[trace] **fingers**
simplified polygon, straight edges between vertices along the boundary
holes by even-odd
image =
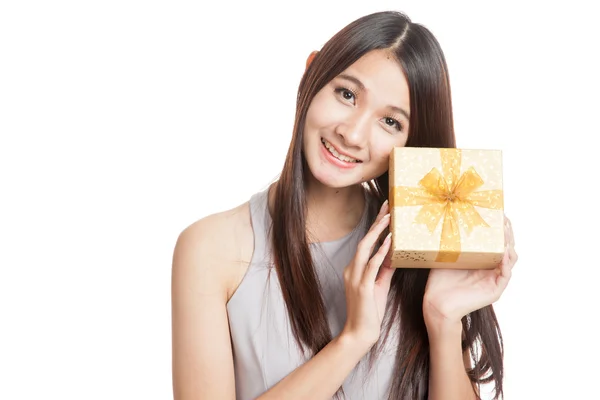
[[[390,249],[391,243],[391,237],[392,233],[390,232],[386,237],[382,244],[378,250],[369,261],[366,268],[363,279],[367,282],[374,282],[377,276],[377,274],[384,260],[388,254]]]
[[[514,239],[514,236],[511,222],[509,218],[505,215],[504,218],[504,223],[505,243],[509,246],[513,246],[513,248],[515,243]]]
[[[389,289],[391,282],[393,276],[396,269],[391,266],[392,264],[391,260],[392,256],[392,253],[389,249],[380,267],[379,268],[375,282],[376,285],[379,285]],[[390,248],[391,246],[391,239],[390,241]]]
[[[387,212],[389,208],[387,200],[385,201],[380,210],[375,221],[367,233],[359,243],[357,249],[353,262],[345,272],[345,278],[351,282],[357,283],[361,281],[367,264],[379,237],[389,224],[390,220],[390,216]]]
[[[379,222],[374,225],[364,237],[360,243],[357,249],[357,260],[363,265],[367,263],[371,255],[379,237],[389,225],[390,221],[390,214],[387,214],[381,218]]]
[[[500,266],[500,271],[502,276],[509,276],[511,272],[510,251],[511,250],[507,250],[504,255],[502,262]]]
[[[375,284],[386,288],[387,290],[390,287],[392,278],[396,269],[384,265],[383,264],[379,270],[375,283]]]
[[[510,246],[508,250],[509,254],[509,260],[510,268],[512,269],[516,263],[518,259],[518,255],[515,250],[513,246]]]
[[[381,218],[385,216],[389,210],[389,204],[388,200],[385,200],[381,207],[379,212],[374,222],[374,224],[378,223],[379,222]]]
[[[508,254],[508,258],[507,265],[508,263],[511,270],[518,259],[518,256],[514,248],[515,244],[514,236],[511,222],[509,218],[505,214],[504,221],[504,226],[506,249]]]
[[[387,202],[385,202],[376,220],[358,246],[356,256],[357,261],[364,266],[368,261],[371,255],[379,237],[388,226],[390,221],[390,214],[387,212],[389,208]]]
[[[384,259],[383,264],[382,262],[382,267],[391,267],[392,262],[391,257],[392,259],[392,252],[390,251],[388,251],[388,253]]]
[[[499,294],[500,292],[501,294],[508,284],[511,277],[512,264],[510,258],[510,251],[507,249],[504,254],[502,261],[499,267],[498,275],[496,279],[497,286]]]
[[[378,270],[375,282],[376,285],[379,285],[389,289],[391,282],[393,276],[396,269],[391,267],[391,259],[392,253],[389,249],[391,246],[391,236],[390,238],[390,243],[388,247],[388,252]]]
[[[514,248],[515,243],[511,220],[504,214],[504,227],[505,249],[504,256],[497,270],[496,284],[497,286],[498,296],[505,290],[510,280],[512,274],[512,270],[518,258],[517,254]]]

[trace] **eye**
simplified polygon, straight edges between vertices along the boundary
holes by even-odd
[[[355,93],[349,89],[340,87],[335,89],[335,92],[341,96],[345,101],[349,101],[353,103],[355,102],[355,97],[356,99]]]
[[[400,132],[403,131],[403,125],[397,120],[389,116],[388,116],[383,119],[383,120],[385,124],[386,125],[395,129]]]

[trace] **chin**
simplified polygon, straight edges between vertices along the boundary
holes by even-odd
[[[324,186],[330,188],[339,189],[354,186],[360,184],[366,180],[362,179],[363,175],[360,170],[352,171],[348,171],[340,170],[319,160],[313,162],[307,161],[308,171],[312,178]]]
[[[360,183],[358,180],[344,179],[340,177],[333,176],[326,174],[317,175],[313,174],[314,179],[322,185],[329,188],[336,189],[342,189],[348,187],[354,186]]]

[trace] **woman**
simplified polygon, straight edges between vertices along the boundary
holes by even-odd
[[[455,147],[450,88],[444,55],[431,32],[399,13],[384,12],[360,18],[335,35],[321,50],[310,55],[300,86],[293,137],[280,179],[239,207],[203,218],[185,229],[178,239],[174,252],[172,289],[173,323],[173,374],[175,399],[326,399],[336,395],[350,399],[476,399],[479,383],[494,382],[497,397],[502,395],[503,362],[500,331],[491,305],[506,287],[516,258],[509,222],[506,229],[507,251],[496,271],[423,270],[393,269],[386,266],[390,245],[388,232],[388,157],[394,146]]]

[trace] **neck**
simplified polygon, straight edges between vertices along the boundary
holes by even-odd
[[[306,188],[307,216],[306,222],[310,240],[317,242],[324,242],[336,240],[348,234],[355,229],[360,221],[364,211],[365,205],[365,199],[364,188],[360,185],[342,188],[331,188],[323,185],[313,178],[309,180]]]

